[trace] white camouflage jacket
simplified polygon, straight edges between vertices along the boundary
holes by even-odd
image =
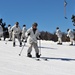
[[[1,25],[0,26],[0,34],[3,34],[3,29]]]
[[[70,29],[67,34],[68,37],[73,39],[74,37],[74,35],[72,31]]]
[[[58,29],[57,28],[56,33],[57,37],[61,38],[62,36],[62,34],[60,30]]]
[[[30,34],[29,37],[29,42],[30,44],[34,42],[35,43],[37,43],[37,38],[39,38],[40,32],[39,33],[38,28],[35,33],[35,35],[32,28],[32,27],[29,29],[28,29],[25,35],[26,35],[27,38],[29,33]]]
[[[24,36],[26,31],[27,31],[26,27],[23,27],[22,29],[22,33]]]
[[[21,30],[21,29],[19,25],[17,29],[16,25],[14,25],[11,29],[12,32],[13,30],[13,34],[20,34]]]

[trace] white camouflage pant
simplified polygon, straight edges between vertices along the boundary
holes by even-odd
[[[0,35],[0,40],[3,35],[2,32]]]
[[[15,42],[15,39],[16,37],[21,44],[21,39],[19,34],[13,34],[12,39],[13,37],[13,42]]]
[[[26,34],[22,34],[21,38],[22,40],[26,38],[25,35]]]
[[[73,44],[74,41],[73,38],[70,38],[71,45],[72,44]]]
[[[62,38],[60,37],[58,37],[58,43],[62,43]]]
[[[35,50],[35,52],[39,54],[39,51],[37,43],[31,43],[28,49],[28,53],[31,53],[32,49],[33,46]]]
[[[9,37],[11,41],[12,38],[12,34],[13,33],[9,32]]]

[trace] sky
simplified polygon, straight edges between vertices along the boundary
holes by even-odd
[[[16,21],[18,21],[22,29],[23,24],[26,24],[27,29],[31,27],[34,22],[37,22],[38,24],[38,29],[41,31],[47,31],[53,33],[54,33],[56,29],[56,27],[59,27],[62,32],[66,32],[66,31],[68,28],[73,29],[75,28],[73,25],[71,18],[74,13],[75,15],[75,0],[66,0],[68,4],[67,3],[66,10],[66,15],[68,19],[65,19],[64,16],[64,0],[0,0],[0,18],[3,18],[3,22],[6,22],[7,27],[9,23],[10,24],[13,26],[14,25]]]

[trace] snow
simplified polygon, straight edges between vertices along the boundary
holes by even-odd
[[[63,45],[57,45],[57,43],[52,41],[41,41],[41,51],[42,55],[41,61],[37,61],[34,59],[33,59],[26,57],[27,53],[27,50],[29,45],[27,42],[26,46],[25,46],[21,56],[19,56],[20,50],[21,52],[22,47],[19,47],[19,44],[16,40],[16,47],[14,47],[12,46],[12,42],[7,41],[2,41],[4,40],[0,41],[0,75],[75,75],[75,46],[69,46],[69,43],[65,42],[67,43],[63,43]],[[34,48],[32,52],[33,57],[35,57],[35,53]],[[48,58],[48,61],[44,61],[42,58]],[[40,45],[39,48],[40,50]],[[7,42],[7,44],[5,43]]]

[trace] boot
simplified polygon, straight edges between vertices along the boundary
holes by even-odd
[[[62,45],[62,43],[57,43],[58,45]]]
[[[30,58],[33,56],[29,53],[28,52],[27,57],[31,57]]]
[[[20,41],[20,47],[22,47],[22,43]]]
[[[62,43],[59,44],[62,45]]]
[[[70,44],[71,47],[73,44]]]
[[[58,46],[60,43],[57,43]]]
[[[15,47],[15,42],[13,42],[13,47]]]
[[[39,53],[36,53],[36,57],[39,58],[40,58],[40,57]]]
[[[12,41],[10,38],[9,41]]]

